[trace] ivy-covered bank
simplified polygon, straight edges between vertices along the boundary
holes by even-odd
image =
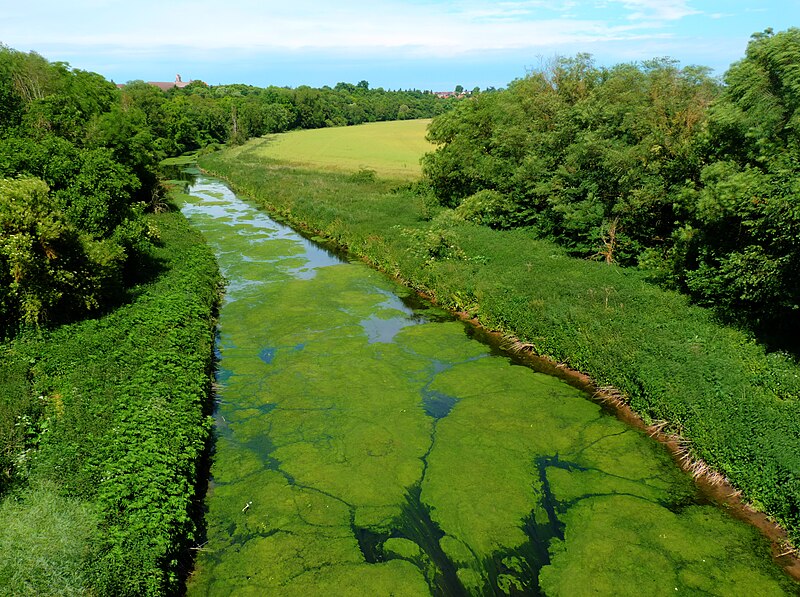
[[[729,478],[749,501],[778,520],[797,543],[800,532],[800,369],[786,354],[770,353],[742,333],[715,323],[709,311],[689,305],[687,297],[649,285],[640,272],[567,257],[564,250],[548,242],[536,240],[527,230],[497,231],[466,222],[459,210],[442,208],[427,200],[425,194],[363,172],[354,175],[312,172],[258,158],[258,140],[241,148],[204,156],[199,163],[271,211],[347,248],[353,253],[434,297],[440,304],[477,316],[483,325],[515,336],[535,350],[590,375],[598,385],[618,388],[648,423],[656,423],[686,439],[689,452]]]
[[[198,535],[198,477],[210,436],[211,423],[210,384],[212,367],[214,318],[221,282],[214,258],[202,238],[178,212],[150,216],[160,238],[148,255],[149,278],[131,289],[126,303],[105,315],[14,339],[0,347],[0,416],[2,480],[0,510],[0,586],[13,595],[159,595],[180,593],[192,546]]]

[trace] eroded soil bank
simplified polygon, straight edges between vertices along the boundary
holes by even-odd
[[[183,210],[213,246],[229,285],[220,315],[218,436],[208,499],[208,543],[203,547],[188,591],[192,595],[352,595],[651,594],[795,594],[797,587],[771,559],[768,543],[757,531],[706,500],[661,444],[615,417],[580,390],[555,377],[532,370],[474,338],[474,329],[417,300],[406,290],[359,263],[344,263],[240,200],[218,181],[201,176],[192,187]]]

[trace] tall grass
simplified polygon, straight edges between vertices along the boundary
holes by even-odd
[[[0,504],[0,585],[7,594],[18,596],[76,596],[89,594],[91,585],[90,574],[94,541],[99,532],[99,517],[90,503],[62,496],[51,484],[33,486],[23,495],[11,497]]]
[[[537,240],[526,230],[495,231],[459,220],[453,212],[430,206],[423,193],[387,180],[362,180],[353,175],[303,170],[265,158],[251,145],[232,153],[224,152],[202,158],[201,166],[229,180],[235,188],[273,213],[339,245],[416,288],[433,296],[440,304],[478,317],[483,325],[517,337],[536,351],[590,375],[599,386],[611,385],[620,390],[646,421],[660,424],[685,438],[689,451],[729,478],[748,500],[781,522],[796,542],[800,539],[800,369],[786,354],[770,353],[743,333],[716,323],[708,311],[690,305],[685,297],[650,285],[639,271],[569,258],[556,245]]]

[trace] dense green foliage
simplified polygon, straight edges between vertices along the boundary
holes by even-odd
[[[143,216],[148,203],[159,191],[157,183],[157,156],[148,131],[139,127],[121,107],[119,93],[115,86],[98,75],[68,68],[63,63],[50,63],[36,53],[26,54],[0,46],[0,97],[4,98],[0,119],[0,329],[0,337],[15,333],[19,325],[67,321],[118,302],[126,286],[134,282],[138,263],[152,239]]]
[[[117,87],[99,76],[0,46],[0,341],[0,446],[0,585],[8,594],[154,595],[178,591],[198,518],[195,485],[210,431],[208,396],[212,350],[212,316],[218,293],[216,264],[203,242],[177,213],[147,214],[168,210],[157,168],[163,152],[141,112],[130,107]]]
[[[800,182],[797,108],[800,104],[800,28],[774,34],[770,31],[753,36],[745,57],[730,68],[720,85],[701,67],[681,67],[667,59],[604,68],[595,66],[588,54],[555,61],[551,68],[513,82],[505,92],[479,95],[433,121],[428,138],[441,147],[423,160],[426,177],[442,206],[463,207],[464,217],[498,228],[531,227],[538,238],[554,240],[574,254],[627,265],[640,265],[662,281],[691,294],[698,303],[713,306],[724,316],[751,324],[797,319],[800,294],[800,212],[796,194]]]
[[[158,146],[169,154],[174,155],[216,143],[240,144],[251,137],[297,129],[308,129],[359,124],[370,122],[429,118],[442,113],[454,105],[457,99],[441,99],[428,91],[371,89],[365,80],[357,84],[339,83],[334,87],[312,88],[304,85],[295,89],[276,87],[260,88],[241,84],[213,86],[197,81],[181,88],[174,87],[166,93],[142,81],[132,81],[123,88],[123,104],[127,109],[136,111],[152,132]]]
[[[200,237],[178,213],[168,213],[154,219],[161,236],[161,246],[150,254],[158,277],[135,288],[135,299],[101,318],[62,326],[41,335],[23,335],[2,347],[2,416],[15,419],[14,425],[3,424],[2,483],[7,484],[11,470],[28,483],[15,485],[0,507],[0,546],[15,545],[13,553],[5,549],[0,557],[0,583],[13,594],[159,595],[179,591],[189,546],[195,538],[197,469],[210,432],[209,385],[213,337],[212,314],[219,288],[215,259]],[[30,526],[21,529],[20,520],[27,520]]]
[[[627,396],[632,406],[649,422],[662,422],[685,438],[691,452],[724,474],[752,501],[784,524],[796,541],[800,538],[800,382],[800,367],[780,354],[769,354],[743,334],[715,323],[707,310],[689,305],[685,296],[649,285],[642,271],[569,258],[563,249],[547,241],[537,240],[535,230],[495,230],[467,222],[450,210],[430,205],[426,197],[406,188],[392,191],[393,182],[384,180],[365,181],[357,175],[311,172],[267,161],[248,146],[203,157],[200,165],[228,178],[235,187],[269,209],[332,240],[384,270],[433,295],[442,304],[478,317],[484,325],[515,335],[538,352],[590,374],[599,385],[613,385]]]

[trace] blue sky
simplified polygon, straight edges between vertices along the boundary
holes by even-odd
[[[771,27],[777,31],[800,25],[800,0],[512,0],[495,2],[468,0],[364,0],[329,2],[297,0],[0,0],[0,43],[22,51],[36,51],[52,61],[65,61],[78,68],[97,72],[119,83],[134,79],[169,81],[179,72],[184,80],[201,79],[212,85],[239,82],[262,86],[334,85],[338,82],[369,81],[372,87],[449,90],[459,83],[466,88],[502,87],[556,56],[590,52],[600,65],[670,56],[685,64],[707,65],[721,75],[732,62],[741,58],[751,34]]]

